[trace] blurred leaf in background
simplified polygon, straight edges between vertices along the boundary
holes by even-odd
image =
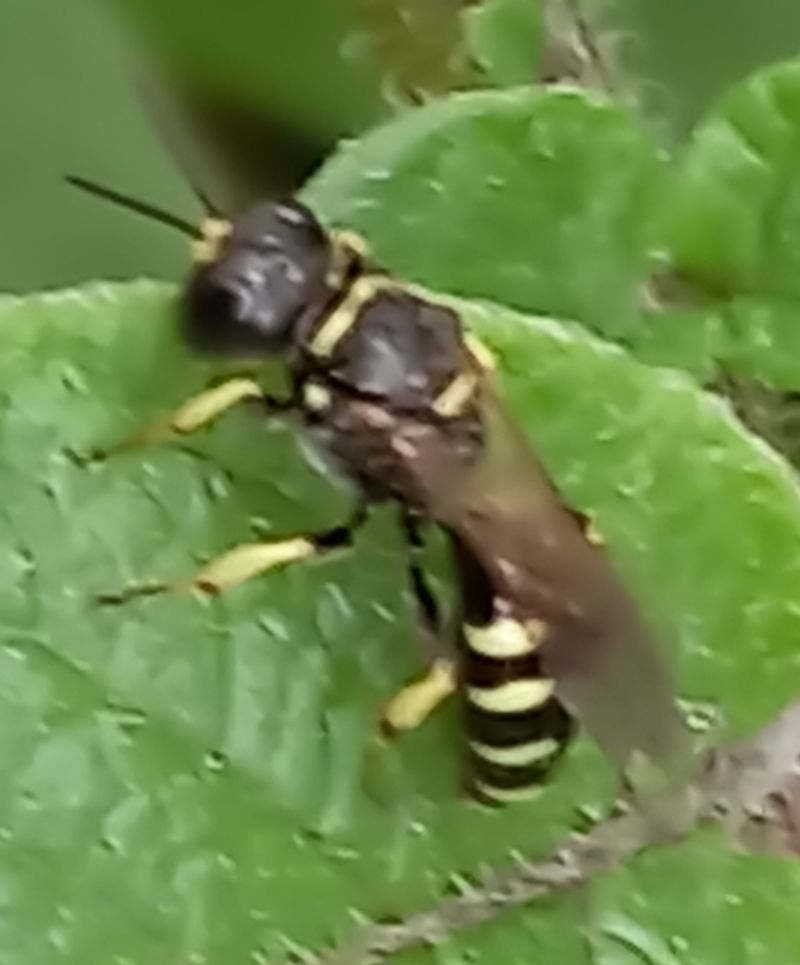
[[[501,87],[531,83],[535,77],[535,68],[543,38],[541,4],[527,0],[488,0],[468,7],[463,11],[462,20],[466,43],[475,64],[489,85]]]
[[[345,11],[335,3],[227,4],[170,2],[134,5],[144,30],[132,31],[130,17],[113,16],[120,6],[97,0],[75,0],[69,5],[52,0],[4,0],[0,33],[0,124],[4,133],[0,164],[0,290],[16,291],[58,286],[95,277],[178,277],[186,265],[185,246],[166,232],[79,195],[62,183],[64,173],[79,173],[192,217],[199,215],[187,189],[146,114],[135,86],[140,74],[165,65],[179,80],[177,95],[199,113],[209,132],[248,151],[259,191],[292,186],[342,133],[357,130],[386,109],[380,93],[380,77]],[[245,165],[232,174],[244,183],[240,196],[247,196]],[[269,152],[283,155],[278,164]]]
[[[747,0],[641,0],[582,0],[587,15],[608,30],[611,49],[641,97],[645,108],[670,139],[684,135],[726,88],[761,66],[796,55],[800,47],[800,6],[793,0],[767,0],[761,4]]]
[[[666,285],[659,285],[666,307],[653,310],[635,336],[637,350],[652,361],[690,366],[732,399],[740,415],[748,424],[796,462],[800,457],[797,394],[800,389],[800,329],[796,323],[800,306],[800,204],[797,173],[800,162],[800,64],[797,60],[764,69],[735,87],[703,119],[676,156],[670,181],[663,193],[664,253],[670,267]],[[691,362],[686,351],[692,344],[699,354]]]
[[[679,153],[674,185],[664,201],[669,247],[673,265],[712,297],[730,298],[739,295],[785,300],[800,300],[800,183],[796,175],[800,162],[800,60],[765,69],[738,86],[698,125],[685,150]]]
[[[82,173],[195,218],[198,214],[182,178],[165,154],[136,101],[125,65],[130,63],[130,48],[124,35],[96,0],[75,0],[68,4],[45,0],[3,0],[0,27],[0,127],[3,133],[0,154],[0,290],[20,291],[60,286],[95,277],[123,278],[141,275],[178,278],[186,269],[186,242],[138,219],[81,196],[62,182],[66,173]]]
[[[343,0],[344,5],[350,9],[384,74],[384,94],[390,104],[407,105],[445,94],[468,83],[471,75],[464,46],[460,20],[461,9],[466,5],[465,0],[438,0],[434,3],[424,0]]]

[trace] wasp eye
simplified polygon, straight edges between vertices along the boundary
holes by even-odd
[[[249,307],[252,303],[252,293],[243,286],[232,286],[219,286],[209,289],[206,298],[206,308],[209,314],[220,320],[227,319],[235,321],[242,321],[246,319]]]

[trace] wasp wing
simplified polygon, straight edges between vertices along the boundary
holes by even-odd
[[[406,476],[406,485],[433,518],[453,534],[473,554],[516,619],[545,621],[548,630],[541,651],[544,671],[555,680],[557,694],[611,758],[624,765],[637,750],[662,764],[675,760],[683,741],[669,676],[649,629],[603,549],[591,540],[579,515],[566,506],[521,431],[516,427],[486,379],[482,377],[477,408],[483,432],[479,457],[472,458],[457,420],[449,424],[400,420],[392,429],[392,446]]]

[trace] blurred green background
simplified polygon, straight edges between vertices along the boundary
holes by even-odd
[[[0,11],[0,290],[22,291],[61,286],[91,278],[180,277],[186,263],[182,240],[79,195],[62,184],[62,174],[77,171],[194,217],[197,209],[141,108],[132,79],[155,61],[165,68],[225,158],[233,159],[235,196],[240,199],[259,191],[292,189],[341,137],[358,132],[408,99],[409,87],[428,94],[471,83],[462,46],[462,0],[401,0],[381,5],[367,0],[232,0],[225,4],[199,0],[1,0]],[[646,101],[664,136],[680,136],[727,84],[763,63],[790,55],[800,47],[800,6],[793,0],[672,0],[586,0],[587,13],[602,24],[607,41],[625,66],[631,87]]]

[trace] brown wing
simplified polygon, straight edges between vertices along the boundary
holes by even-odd
[[[597,742],[617,761],[623,764],[637,750],[663,763],[677,755],[681,740],[679,721],[666,670],[645,623],[602,548],[589,541],[579,516],[566,507],[528,444],[487,382],[481,384],[481,415],[484,437],[481,457],[470,462],[467,446],[460,446],[458,426],[410,422],[395,424],[391,444],[404,469],[408,486],[432,516],[467,544],[491,579],[498,596],[508,601],[516,619],[543,619],[550,627],[542,649],[544,669],[555,679],[558,697],[574,712]]]

